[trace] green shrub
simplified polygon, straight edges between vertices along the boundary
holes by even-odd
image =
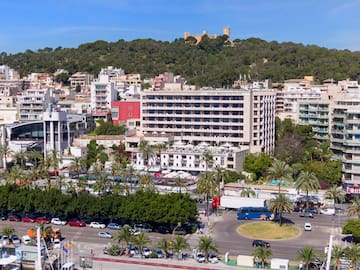
[[[344,225],[342,234],[351,234],[355,237],[360,237],[360,219],[353,219],[355,220],[350,220]]]
[[[112,256],[118,256],[120,252],[120,249],[118,245],[112,245],[108,250],[108,254]]]

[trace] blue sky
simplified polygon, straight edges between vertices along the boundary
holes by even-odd
[[[0,4],[0,50],[9,53],[23,52],[27,49],[35,50],[47,47],[77,47],[81,44],[98,40],[113,42],[120,39],[131,40],[141,38],[151,38],[156,40],[171,41],[182,36],[185,31],[195,34],[200,33],[206,29],[208,33],[221,34],[225,26],[230,26],[232,39],[238,38],[243,39],[255,37],[270,41],[275,40],[281,42],[289,41],[297,43],[314,44],[322,47],[360,51],[360,0],[180,0],[50,0],[2,0]]]

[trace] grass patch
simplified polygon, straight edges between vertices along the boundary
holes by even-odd
[[[252,222],[241,225],[237,228],[237,232],[245,237],[252,238],[268,240],[283,240],[293,238],[300,234],[300,230],[296,227],[292,225],[288,224],[284,224],[280,227],[278,223],[265,221],[261,221],[259,222]]]

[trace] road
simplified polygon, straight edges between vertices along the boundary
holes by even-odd
[[[298,250],[306,246],[312,246],[317,251],[322,253],[324,252],[324,248],[328,243],[329,237],[331,233],[339,233],[342,227],[349,218],[345,216],[327,216],[316,214],[314,218],[300,218],[297,213],[293,213],[284,215],[286,222],[292,223],[300,229],[301,234],[295,238],[287,240],[269,240],[273,253],[273,257],[282,258],[286,258],[294,260]],[[252,239],[250,239],[243,237],[236,232],[236,229],[239,225],[253,221],[240,221],[236,219],[236,211],[231,211],[229,212],[225,212],[222,217],[222,222],[215,223],[214,228],[214,237],[220,248],[221,253],[230,252],[231,255],[243,254],[244,255],[250,255],[254,249],[252,246]],[[303,226],[305,222],[310,222],[312,225],[312,232],[303,232]]]
[[[305,218],[300,218],[297,213],[284,215],[287,222],[293,223],[300,228],[301,234],[295,238],[287,240],[273,240],[269,241],[273,252],[273,257],[294,259],[298,250],[306,246],[313,246],[317,251],[322,253],[329,240],[330,233],[335,233],[337,228],[337,234],[348,218],[345,216],[326,216],[318,214],[313,219]],[[213,232],[210,234],[215,240],[219,247],[220,255],[230,251],[230,255],[250,255],[253,251],[252,240],[241,236],[236,232],[236,228],[240,225],[251,221],[237,221],[235,211],[225,212],[221,217],[210,216],[211,220],[214,220]],[[74,255],[89,255],[92,249],[96,256],[101,254],[103,246],[116,242],[110,239],[100,239],[97,234],[101,229],[71,227],[67,225],[65,226],[53,226],[60,227],[65,238],[65,242],[70,241],[75,242]],[[17,222],[1,221],[0,226],[0,230],[5,226],[13,226],[20,237],[25,234],[27,229],[34,228],[36,224]],[[173,235],[164,235],[156,233],[148,233],[149,236],[152,241],[151,246],[155,246],[160,239],[164,237],[171,238]],[[195,234],[186,236],[189,243],[192,248],[197,246],[200,235]],[[305,222],[311,222],[312,226],[312,232],[303,232],[303,226]],[[114,234],[116,231],[104,230]],[[207,219],[203,217],[204,221]]]

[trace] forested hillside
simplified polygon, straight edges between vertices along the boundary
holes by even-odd
[[[314,45],[306,46],[289,42],[279,43],[275,41],[269,42],[260,39],[252,38],[244,40],[236,39],[232,47],[225,41],[227,36],[220,36],[215,41],[206,37],[197,45],[185,44],[183,39],[178,39],[172,42],[157,41],[150,39],[142,39],[130,41],[119,40],[115,42],[98,41],[81,45],[77,48],[46,48],[35,51],[27,50],[26,52],[11,55],[4,52],[0,54],[0,64],[5,64],[20,71],[22,75],[32,72],[53,72],[59,68],[64,68],[72,74],[77,71],[87,71],[96,75],[102,67],[110,65],[123,68],[128,73],[141,73],[144,78],[152,77],[166,71],[170,71],[185,77],[189,83],[193,84],[214,86],[218,87],[231,85],[233,81],[239,78],[239,74],[249,74],[253,80],[260,80],[270,78],[274,82],[279,82],[291,78],[300,78],[306,75],[313,75],[318,82],[330,78],[341,80],[348,78],[360,81],[360,52],[353,52],[346,50],[338,50],[322,48]]]

